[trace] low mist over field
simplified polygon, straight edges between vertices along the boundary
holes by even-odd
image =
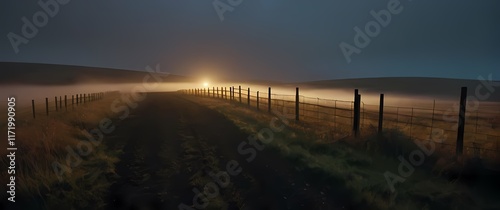
[[[71,99],[71,95],[113,91],[118,91],[126,93],[142,89],[143,85],[142,83],[125,83],[121,84],[117,83],[113,84],[84,84],[62,85],[0,85],[0,93],[1,101],[6,101],[6,97],[15,96],[19,106],[26,106],[30,105],[32,99],[38,102],[43,102],[46,97],[52,100],[56,97],[67,95]],[[192,86],[193,83],[170,83],[166,82],[160,84],[153,89],[147,91],[154,92],[167,92],[176,91],[183,87],[187,88]]]
[[[378,105],[380,93],[385,94],[386,105],[395,106],[422,107],[432,107],[435,99],[438,106],[448,106],[458,102],[460,94],[460,87],[467,86],[469,90],[469,95],[474,95],[477,87],[489,82],[487,76],[484,81],[476,80],[429,78],[379,78],[332,80],[291,83],[261,81],[243,82],[212,79],[196,77],[188,77],[168,74],[168,70],[161,70],[161,67],[151,67],[148,72],[87,67],[42,64],[0,63],[1,68],[14,70],[8,72],[8,76],[0,78],[0,97],[5,98],[11,96],[17,96],[20,105],[27,106],[31,100],[42,101],[47,97],[51,99],[56,96],[108,91],[119,91],[123,92],[140,91],[144,84],[157,82],[152,75],[156,75],[161,80],[159,85],[148,91],[154,92],[169,91],[176,91],[186,89],[208,89],[226,87],[227,92],[233,85],[237,92],[240,85],[243,93],[247,93],[247,88],[251,89],[253,96],[258,90],[261,95],[267,97],[268,87],[272,88],[272,94],[277,94],[276,99],[294,100],[296,86],[300,88],[300,94],[307,103],[315,103],[314,99],[323,99],[347,101],[354,101],[354,89],[359,89],[363,102],[372,105]],[[493,91],[487,98],[479,101],[484,104],[491,104],[491,102],[500,102],[500,91]]]
[[[0,210],[57,210],[61,209],[130,210],[395,210],[500,209],[500,58],[500,0],[465,0],[419,1],[408,0],[354,1],[257,0],[97,1],[43,0],[34,1],[0,0],[0,140],[0,192]]]

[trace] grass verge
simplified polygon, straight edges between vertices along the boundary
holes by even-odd
[[[491,187],[478,186],[476,182],[472,185],[461,177],[462,172],[476,169],[463,169],[471,164],[459,163],[447,158],[432,156],[424,156],[423,164],[413,167],[409,176],[403,176],[398,172],[402,162],[397,158],[402,157],[407,160],[412,152],[419,150],[418,146],[410,139],[398,130],[388,130],[381,137],[374,133],[368,133],[358,138],[347,136],[334,140],[323,137],[324,128],[318,128],[304,123],[292,122],[287,128],[287,132],[275,133],[274,140],[265,148],[275,151],[295,165],[299,171],[319,185],[327,185],[333,189],[338,189],[338,195],[348,196],[353,208],[384,209],[499,209],[500,203],[493,197],[498,194],[498,189],[491,191]],[[222,113],[244,131],[250,134],[256,133],[262,128],[268,127],[268,123],[274,116],[266,112],[235,103],[215,99],[187,96],[189,99]],[[394,185],[395,191],[391,191],[385,173],[390,172],[404,179]]]
[[[103,208],[105,204],[104,197],[110,185],[115,178],[114,166],[117,161],[118,151],[110,151],[104,143],[89,148],[79,147],[79,143],[85,142],[89,143],[87,138],[82,131],[98,128],[101,120],[105,118],[114,119],[115,115],[110,108],[113,101],[119,97],[118,93],[108,93],[104,99],[83,104],[72,106],[58,112],[53,112],[48,116],[38,116],[34,120],[30,114],[21,114],[16,116],[16,145],[18,149],[16,153],[16,207],[23,209],[96,209]],[[76,157],[69,155],[68,147],[77,152],[81,149],[89,155],[77,155],[82,160],[64,173],[60,181],[54,169],[54,161],[64,165],[69,162],[76,163]],[[0,180],[7,180],[10,175],[3,169],[0,173]],[[2,168],[7,167],[9,163],[6,159],[2,158]],[[8,153],[4,148],[0,153],[4,157]],[[2,130],[6,130],[6,125],[2,124]],[[8,198],[2,198],[2,202],[6,202]],[[103,141],[107,140],[105,135]]]

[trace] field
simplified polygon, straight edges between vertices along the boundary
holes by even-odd
[[[294,164],[296,168],[305,176],[309,176],[317,184],[343,190],[343,194],[349,194],[351,204],[356,203],[357,205],[346,207],[354,209],[366,208],[375,209],[495,209],[500,204],[493,198],[499,193],[494,188],[500,184],[496,180],[498,173],[482,167],[483,162],[471,161],[458,162],[453,157],[440,154],[433,154],[424,158],[423,165],[415,166],[413,174],[407,177],[403,183],[397,184],[395,192],[391,192],[387,182],[384,178],[384,174],[388,171],[397,173],[401,163],[397,158],[402,156],[406,158],[414,151],[419,149],[406,134],[396,129],[388,129],[381,137],[374,133],[370,134],[366,133],[358,139],[351,136],[328,136],[318,130],[314,123],[294,121],[295,114],[290,114],[290,123],[286,133],[274,135],[274,140],[266,146],[270,149]],[[269,115],[266,109],[253,107],[249,108],[246,103],[241,104],[238,97],[233,102],[216,98],[189,96],[191,100],[209,107],[223,114],[242,129],[250,133],[259,133],[259,129],[268,127],[273,115]],[[349,126],[344,132],[352,132]]]
[[[91,204],[96,207],[102,207],[104,203],[103,196],[106,192],[114,175],[114,164],[119,160],[115,158],[118,151],[112,151],[102,144],[94,147],[89,147],[87,151],[93,155],[85,156],[71,156],[68,147],[71,151],[79,153],[79,143],[88,142],[88,137],[81,131],[89,131],[98,126],[100,119],[108,117],[113,119],[113,114],[110,109],[111,104],[119,95],[115,93],[108,93],[103,99],[78,105],[71,105],[66,109],[55,111],[55,103],[51,103],[49,116],[45,116],[44,104],[36,104],[40,109],[40,113],[34,120],[30,107],[16,107],[16,141],[16,163],[18,167],[16,173],[17,182],[16,189],[16,204],[23,204],[13,209],[57,209],[73,207],[80,208]],[[69,162],[74,166],[61,177],[63,181],[59,181],[58,174],[54,169],[54,161],[64,165]],[[1,170],[0,177],[3,181],[8,179],[7,170]],[[6,168],[8,164],[7,159],[2,158],[2,168]],[[6,209],[6,202],[5,193],[2,197],[2,207]],[[4,158],[7,154],[7,150],[3,148],[0,152]],[[2,103],[2,115],[6,115],[6,107]],[[1,122],[0,127],[6,131],[6,122]]]
[[[494,157],[474,156],[458,162],[444,150],[426,157],[404,181],[395,183],[393,192],[385,176],[388,172],[397,174],[401,163],[398,157],[406,157],[419,148],[411,142],[418,134],[416,120],[420,114],[409,115],[414,124],[411,130],[405,130],[404,117],[408,114],[400,110],[395,121],[387,114],[383,135],[377,134],[376,120],[370,121],[369,111],[377,112],[365,104],[360,138],[352,137],[352,101],[314,99],[301,96],[299,121],[295,120],[294,95],[271,94],[271,113],[268,112],[267,93],[259,93],[259,104],[255,96],[242,94],[241,102],[238,94],[231,100],[213,93],[211,98],[177,93],[147,93],[145,99],[125,112],[112,109],[112,104],[129,93],[107,93],[104,99],[60,108],[55,112],[55,101],[51,101],[50,114],[45,116],[43,104],[36,104],[38,114],[34,120],[29,107],[20,107],[17,117],[19,158],[18,193],[21,209],[66,209],[71,207],[79,209],[174,209],[180,206],[185,209],[441,209],[494,209],[500,206],[495,198],[498,173],[486,167]],[[91,148],[88,155],[80,155],[82,161],[72,167],[76,160],[68,151],[68,145],[77,154],[86,153],[82,146],[92,138],[82,132],[98,127],[104,118],[110,118],[117,129],[103,137],[103,143]],[[61,181],[54,169],[54,162],[71,166],[63,175]],[[233,171],[226,186],[212,175]],[[209,198],[197,204],[193,199],[199,191]],[[438,120],[432,120],[435,128],[442,126]],[[6,179],[7,175],[3,170],[0,178]]]
[[[400,103],[384,104],[382,130],[391,130],[395,129],[400,131],[411,139],[423,141],[432,141],[438,144],[437,152],[444,155],[455,154],[456,148],[459,110],[458,101],[443,100],[439,101],[426,99],[417,99],[409,102],[405,101]],[[463,158],[479,158],[498,161],[500,148],[500,108],[500,102],[480,101],[475,102],[470,101],[466,112],[465,133],[463,151]],[[312,128],[323,135],[326,140],[333,141],[352,135],[353,123],[353,111],[354,101],[318,98],[299,95],[299,118],[301,122],[306,123]],[[210,88],[197,90],[188,90],[187,94],[230,100],[263,110],[269,110],[269,92],[248,91],[251,88],[242,88],[240,97],[239,87],[235,87],[233,98],[229,89]],[[366,104],[362,98],[360,110],[360,133],[368,135],[378,132],[379,125],[380,104],[375,104],[376,100],[370,99]],[[273,93],[271,95],[271,109],[296,116],[296,95]]]

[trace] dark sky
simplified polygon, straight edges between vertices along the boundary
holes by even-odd
[[[33,22],[33,16],[43,11],[36,1],[2,0],[0,4],[0,49],[0,61],[52,63],[142,70],[145,66],[160,63],[164,71],[184,75],[289,81],[317,80],[361,77],[412,76],[459,78],[475,79],[479,75],[493,74],[493,79],[500,80],[500,0],[445,0],[400,0],[400,13],[391,15],[391,21],[374,36],[368,46],[360,49],[360,54],[352,54],[349,64],[339,46],[343,42],[354,46],[355,26],[365,30],[365,25],[374,19],[370,11],[388,10],[388,2],[395,4],[397,0],[370,1],[366,0],[331,0],[327,1],[283,0],[242,0],[241,4],[233,6],[226,0],[219,0],[233,10],[225,12],[223,22],[218,16],[212,0],[153,0],[147,1],[127,0],[113,1],[91,0],[61,0],[60,8],[45,24],[38,28],[38,33],[25,44],[19,44],[16,54],[9,38],[10,31],[22,38],[23,16]],[[42,0],[42,2],[58,2],[55,0]]]

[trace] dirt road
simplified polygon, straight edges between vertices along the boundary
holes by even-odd
[[[264,149],[262,151],[256,150],[256,158],[249,162],[250,153],[241,154],[238,149],[241,142],[247,141],[249,134],[243,132],[221,114],[190,101],[174,93],[149,93],[144,101],[140,102],[137,108],[132,111],[129,117],[117,125],[116,135],[109,142],[109,147],[124,147],[116,171],[120,178],[111,188],[108,199],[108,209],[180,209],[216,209],[349,209],[347,202],[333,196],[334,189],[328,189],[324,186],[315,186],[316,181],[298,172],[294,166],[274,152]],[[251,151],[252,145],[246,145],[246,150]],[[233,172],[234,175],[221,172]]]

